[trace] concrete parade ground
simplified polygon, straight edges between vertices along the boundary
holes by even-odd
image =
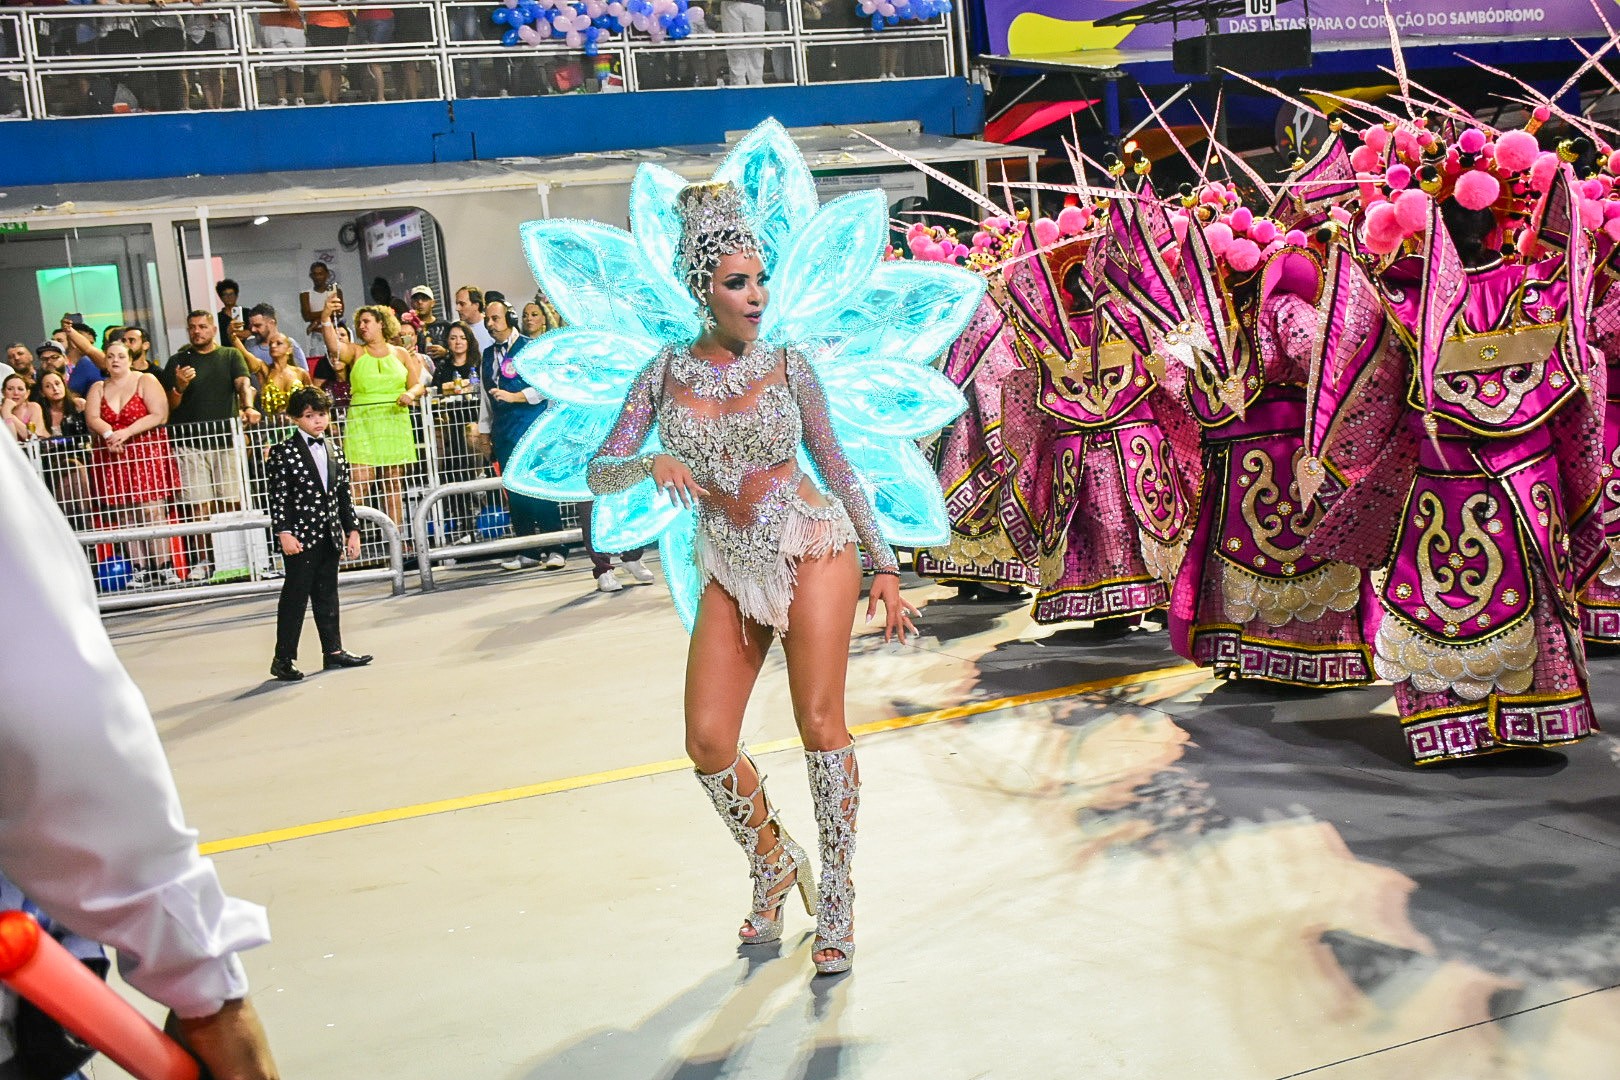
[[[1215,679],[1175,657],[1163,632],[1036,627],[1022,605],[961,602],[952,589],[906,576],[906,595],[924,610],[917,644],[888,647],[864,628],[851,645],[849,708],[864,780],[856,870],[858,955],[850,976],[812,979],[809,917],[792,905],[781,944],[740,949],[734,933],[750,897],[744,860],[682,761],[681,700],[686,641],[662,585],[598,595],[579,557],[558,574],[459,567],[430,595],[363,586],[344,592],[344,644],[378,658],[369,668],[321,673],[313,626],[305,630],[302,684],[269,682],[274,597],[109,617],[119,653],[148,697],[193,823],[231,893],[268,906],[275,941],[244,959],[287,1080],[759,1080],[1049,1078],[1100,1080],[1602,1080],[1620,1075],[1620,740],[1606,733],[1574,746],[1417,770],[1408,763],[1387,685],[1320,695]],[[770,656],[744,725],[787,826],[813,853],[815,832],[779,647]],[[1592,658],[1599,720],[1620,732],[1620,656]],[[95,1078],[122,1075],[101,1060]]]

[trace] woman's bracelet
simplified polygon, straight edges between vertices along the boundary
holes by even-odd
[[[901,575],[898,569],[879,568],[872,572],[874,576],[881,575],[891,575],[897,578]]]

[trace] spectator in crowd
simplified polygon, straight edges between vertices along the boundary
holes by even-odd
[[[287,334],[275,329],[264,345],[270,361],[265,365],[259,397],[260,412],[267,418],[279,417],[285,413],[287,401],[298,388],[313,385],[311,375],[295,363],[296,344]]]
[[[20,342],[15,342],[7,347],[3,371],[0,375],[16,372],[32,385],[34,381],[35,369],[35,357],[26,345]]]
[[[44,434],[44,425],[41,408],[37,403],[29,400],[29,386],[21,376],[13,372],[0,383],[0,419],[18,442],[25,442]]]
[[[349,8],[320,8],[309,10],[304,14],[308,47],[319,49],[340,49],[348,44],[350,26],[352,21]],[[337,104],[341,89],[341,69],[334,64],[324,64],[316,69],[317,84],[324,104]]]
[[[445,337],[447,353],[436,366],[433,376],[441,394],[435,405],[441,478],[447,483],[477,479],[483,471],[483,459],[472,452],[468,437],[469,427],[476,431],[480,378],[480,358],[474,353],[472,333],[464,322],[449,323]],[[446,509],[453,517],[456,543],[472,542],[476,535],[476,520],[481,501],[474,494],[453,495],[447,500]]]
[[[92,493],[83,445],[88,433],[84,415],[84,401],[67,389],[66,380],[60,372],[51,371],[42,376],[35,399],[41,410],[44,425],[42,459],[45,474],[49,479],[58,503],[76,531],[83,531],[91,527]]]
[[[419,381],[424,389],[432,387],[434,367],[429,357],[422,351],[420,343],[420,327],[413,313],[406,312],[400,319],[398,335],[392,343],[415,355],[419,364]]]
[[[763,33],[766,28],[764,4],[750,0],[725,0],[720,15],[723,31],[728,34],[750,34]],[[729,84],[733,86],[764,84],[764,49],[757,46],[727,49],[727,60],[730,77]]]
[[[494,340],[484,321],[485,317],[485,299],[481,290],[472,286],[463,286],[455,292],[454,300],[460,320],[470,328],[473,334],[474,342],[480,356],[493,344]]]
[[[216,13],[199,13],[186,15],[184,19],[187,40],[186,51],[219,53],[232,48],[233,40],[230,21]],[[212,66],[204,69],[191,69],[186,72],[188,82],[200,87],[203,98],[203,108],[217,110],[224,108],[225,88],[224,67]],[[189,100],[189,84],[186,92]]]
[[[363,47],[378,47],[390,44],[394,41],[395,19],[394,10],[390,7],[368,4],[359,8],[354,28],[356,43]],[[383,102],[387,101],[385,72],[382,63],[368,63],[368,72],[372,85],[374,102]],[[377,300],[374,291],[373,298],[374,303],[387,303]]]
[[[65,357],[65,349],[54,338],[42,343],[35,349],[40,377],[48,371],[55,371],[67,379],[69,374]]]
[[[307,355],[312,365],[326,355],[322,324],[325,320],[327,302],[330,296],[335,294],[342,300],[342,290],[334,282],[330,269],[325,262],[317,261],[311,264],[308,271],[311,288],[300,293],[300,304],[301,314],[306,324],[307,345]],[[338,316],[340,321],[344,312],[340,305]]]
[[[324,670],[368,665],[373,657],[349,653],[342,646],[338,600],[338,568],[341,557],[358,558],[361,540],[352,504],[348,472],[340,446],[326,438],[332,399],[321,390],[304,386],[293,393],[286,404],[286,415],[297,429],[271,449],[269,461],[269,497],[272,526],[283,555],[285,575],[278,603],[276,646],[270,672],[279,681],[299,681],[304,675],[295,665],[306,607],[312,607],[321,645]]]
[[[247,336],[233,338],[233,346],[249,358],[250,371],[261,383],[271,362],[269,340],[280,333],[276,309],[268,303],[260,303],[249,310],[246,324]],[[291,341],[294,364],[308,372],[309,364],[305,351],[295,341]]]
[[[160,375],[169,406],[169,422],[179,428],[175,433],[175,456],[179,467],[180,497],[187,520],[201,520],[213,514],[237,510],[244,502],[238,463],[230,447],[228,424],[239,416],[248,425],[259,423],[260,415],[253,407],[253,389],[246,357],[237,349],[218,345],[214,318],[204,310],[193,310],[187,320],[188,345],[171,357]],[[212,574],[212,541],[206,534],[190,539],[188,561],[192,580],[207,580]]]
[[[150,713],[140,692],[119,661],[97,609],[83,550],[53,507],[50,494],[15,447],[0,445],[0,488],[7,496],[0,508],[0,610],[26,614],[28,632],[0,654],[0,750],[8,782],[0,786],[0,871],[34,901],[76,932],[115,948],[124,982],[174,1011],[178,1036],[204,1064],[206,1072],[223,1080],[276,1080],[279,1074],[253,1004],[238,953],[270,940],[263,909],[225,895],[212,865],[198,854]]]
[[[418,461],[411,412],[426,390],[421,381],[421,363],[417,355],[389,343],[398,333],[398,321],[390,307],[373,305],[361,308],[354,317],[358,343],[343,343],[330,320],[324,326],[329,362],[348,376],[352,393],[344,431],[345,452],[353,468],[357,500],[364,502],[374,481],[381,488],[384,512],[398,525],[404,526],[403,468]],[[336,315],[337,299],[329,300],[328,316]]]
[[[373,279],[369,292],[371,300],[374,305],[388,307],[394,312],[397,318],[405,313],[408,308],[407,304],[394,295],[392,285],[384,276],[378,276]]]
[[[511,316],[505,302],[497,301],[488,304],[484,314],[495,340],[482,356],[480,410],[477,425],[480,452],[492,457],[498,469],[504,466],[526,430],[538,419],[546,406],[543,397],[520,378],[511,359],[525,342],[509,322]],[[559,505],[510,491],[507,495],[514,534],[520,536],[559,532],[562,527]],[[566,564],[565,547],[556,544],[526,550],[501,563],[504,569],[519,570],[544,564],[547,570],[561,570]]]
[[[261,47],[269,52],[303,53],[307,43],[303,18],[299,11],[297,0],[282,0],[285,9],[278,11],[266,11],[257,15]],[[290,96],[294,105],[304,106],[305,80],[303,65],[286,65],[271,69],[278,107],[288,105]]]
[[[179,482],[165,427],[170,412],[168,399],[156,376],[131,370],[127,350],[120,341],[108,347],[109,378],[93,385],[86,400],[87,425],[99,441],[92,451],[91,472],[96,499],[116,527],[157,526],[168,522],[168,504]],[[182,583],[174,569],[168,540],[135,541],[125,543],[136,572],[130,586],[137,589]]]
[[[64,315],[60,328],[52,335],[65,345],[66,358],[70,388],[82,396],[86,395],[90,385],[104,377],[105,354],[95,343],[93,329],[81,322],[74,322],[70,315]]]
[[[445,340],[450,324],[435,317],[436,298],[428,285],[418,285],[411,289],[408,296],[412,311],[420,322],[420,333],[423,350],[436,365],[447,355]]]
[[[311,373],[314,385],[327,391],[333,398],[335,408],[346,410],[351,398],[351,388],[349,383],[347,370],[340,365],[335,369],[328,357],[323,355],[315,362],[315,366]],[[335,327],[339,340],[345,344],[352,343],[352,335],[347,325],[340,322]],[[323,340],[322,352],[327,351]]]
[[[595,551],[591,541],[591,503],[585,502],[577,505],[582,532],[582,539],[591,562],[598,591],[612,593],[620,591],[623,586],[614,573],[610,555]],[[544,333],[562,326],[562,319],[555,309],[543,295],[538,295],[523,306],[521,324],[525,343],[534,340]],[[639,548],[621,553],[621,564],[636,584],[650,584],[655,580],[652,573],[641,561],[645,550]]]
[[[130,325],[123,328],[122,340],[129,352],[132,369],[136,371],[156,371],[157,369],[149,354],[151,345],[144,328],[137,325]]]
[[[227,340],[236,323],[244,321],[245,311],[239,301],[240,287],[234,279],[225,278],[216,284],[215,291],[222,306],[217,316],[216,325],[222,337]]]
[[[104,354],[107,346],[115,340],[122,340],[124,326],[120,325],[110,325],[103,330],[101,341],[101,348]]]

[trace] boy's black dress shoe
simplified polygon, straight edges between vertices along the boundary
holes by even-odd
[[[292,660],[274,659],[270,669],[271,676],[277,680],[289,682],[298,681],[304,678],[304,674],[293,664]]]
[[[346,668],[359,667],[367,665],[374,659],[370,654],[360,655],[353,654],[346,651],[340,651],[336,653],[325,654],[323,658],[323,670],[329,670],[335,668]]]

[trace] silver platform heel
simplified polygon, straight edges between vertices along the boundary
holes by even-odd
[[[743,944],[761,945],[779,941],[783,927],[782,910],[795,884],[808,913],[814,917],[818,908],[815,884],[810,875],[807,855],[779,822],[764,790],[764,777],[747,751],[740,746],[738,758],[726,769],[716,774],[695,773],[748,859],[753,886],[752,908],[745,921],[755,932],[754,937],[738,933]],[[741,792],[738,766],[746,758],[757,780],[753,792]],[[760,832],[767,824],[775,826],[777,842],[766,854],[759,854]],[[765,815],[756,827],[748,824],[755,813],[755,795]],[[774,910],[779,914],[773,919],[766,914]]]
[[[815,963],[817,974],[836,974],[850,971],[854,954],[853,923],[854,886],[850,875],[854,854],[860,783],[853,742],[842,749],[822,752],[806,750],[810,786],[818,828],[821,875],[819,891],[820,901],[813,952],[832,949],[843,953],[840,959]]]

